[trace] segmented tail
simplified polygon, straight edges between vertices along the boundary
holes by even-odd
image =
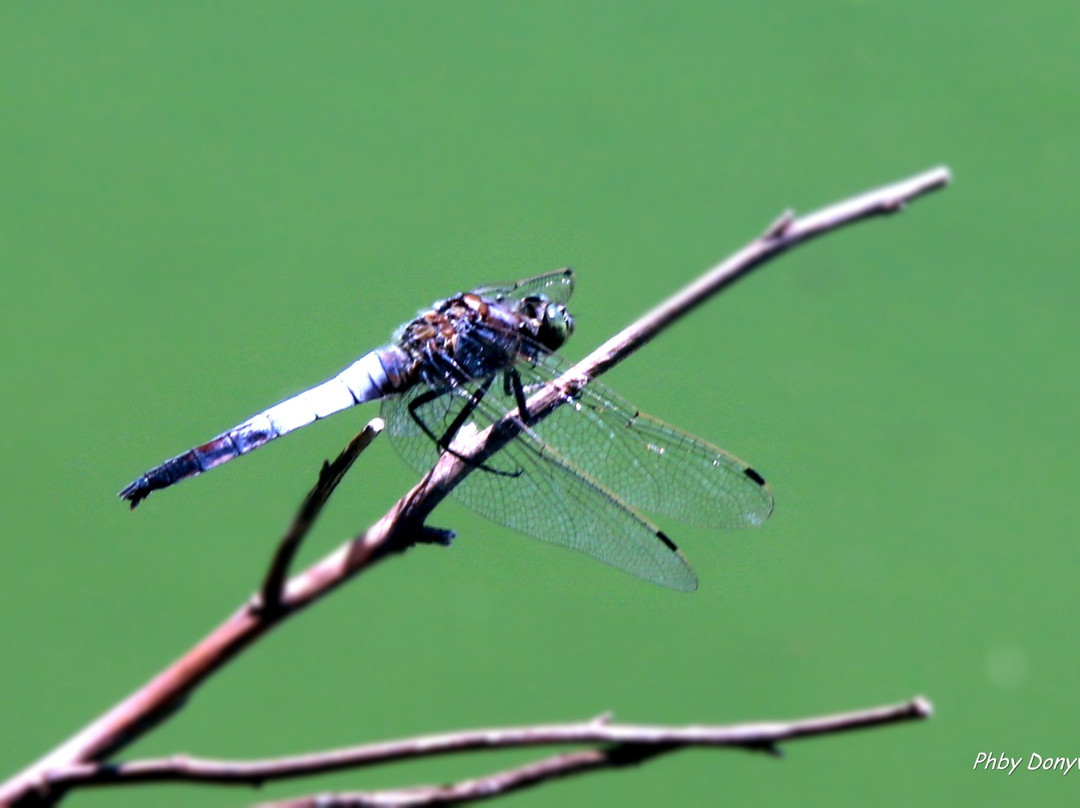
[[[129,502],[132,510],[151,493],[208,470],[250,451],[274,439],[319,419],[361,403],[383,397],[400,389],[405,382],[406,355],[399,347],[393,346],[369,352],[332,379],[284,401],[253,417],[204,444],[167,460],[139,477],[119,492],[119,497]]]

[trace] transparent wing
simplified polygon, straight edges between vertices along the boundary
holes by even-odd
[[[563,405],[534,428],[544,442],[555,447],[569,462],[637,508],[701,526],[730,528],[758,526],[773,512],[773,497],[763,478],[752,467],[722,449],[641,412],[601,383],[591,381],[573,402]],[[546,354],[531,363],[519,362],[518,369],[527,391],[557,376],[570,364],[556,355]]]
[[[454,496],[480,514],[539,539],[582,552],[602,562],[658,584],[681,591],[691,591],[697,587],[696,577],[677,548],[668,538],[608,490],[530,434],[522,434],[470,474],[453,491]],[[401,396],[384,400],[382,411],[393,443],[407,461],[423,473],[431,467],[439,454],[435,445],[417,422],[417,417],[439,437],[470,401],[474,391],[463,384],[431,399],[423,386]],[[498,379],[461,429],[481,430],[502,416],[509,407]],[[410,413],[410,408],[422,395],[429,399],[424,402]]]
[[[565,304],[573,293],[574,282],[573,269],[565,268],[515,282],[482,286],[471,290],[475,294],[498,300],[512,299],[520,300],[533,295],[544,294],[551,302]]]

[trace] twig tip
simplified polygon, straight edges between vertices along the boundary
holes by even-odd
[[[785,235],[795,220],[795,215],[793,210],[787,209],[767,228],[763,235],[762,239],[769,240],[779,238]]]
[[[457,534],[454,530],[423,525],[417,543],[433,544],[444,547],[450,547]]]
[[[932,717],[934,713],[933,704],[926,698],[920,695],[915,697],[911,703],[912,711],[917,717],[927,719]]]
[[[947,186],[952,183],[953,177],[951,169],[946,165],[939,165],[912,179],[930,190]]]

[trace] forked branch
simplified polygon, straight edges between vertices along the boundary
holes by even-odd
[[[331,466],[315,488],[325,488],[325,495],[312,492],[310,514],[303,509],[278,549],[259,593],[149,682],[32,765],[0,785],[0,806],[52,805],[65,791],[56,785],[72,767],[102,762],[140,737],[184,703],[194,690],[261,636],[373,564],[417,542],[444,541],[445,535],[423,527],[428,514],[462,479],[515,436],[522,424],[512,413],[475,437],[466,447],[455,442],[455,455],[444,454],[434,469],[374,525],[295,576],[285,580],[297,547],[351,459],[336,473]],[[561,377],[529,397],[529,421],[540,420],[566,401],[568,394],[609,369],[684,314],[750,271],[794,246],[862,219],[896,212],[913,200],[948,183],[948,169],[941,167],[798,218],[787,213],[750,244],[595,350]]]
[[[286,533],[281,539],[268,571],[255,606],[261,610],[271,612],[280,606],[284,585],[292,562],[322,509],[355,460],[381,432],[385,426],[381,418],[375,418],[358,433],[334,461],[324,463],[315,486],[308,494]]]

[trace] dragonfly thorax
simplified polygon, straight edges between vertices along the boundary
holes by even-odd
[[[552,303],[546,296],[536,295],[517,300],[489,298],[473,293],[465,293],[440,302],[405,326],[397,337],[397,343],[413,361],[422,378],[438,387],[454,386],[465,381],[490,377],[509,367],[518,359],[535,357],[558,349],[573,331],[573,320],[562,303]]]
[[[489,315],[489,308],[482,299],[474,295],[461,295],[441,302],[437,307],[422,314],[404,327],[396,339],[397,343],[411,355],[421,358],[442,354],[452,357],[456,354],[461,336],[470,332],[479,323],[484,321]]]

